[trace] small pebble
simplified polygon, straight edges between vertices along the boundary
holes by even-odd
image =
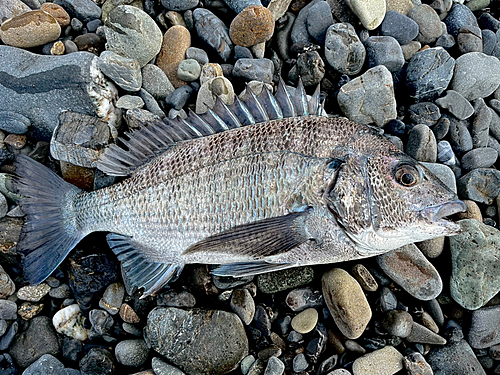
[[[297,373],[299,373],[306,370],[309,366],[309,364],[304,354],[302,353],[294,357],[293,362],[293,371]]]
[[[446,344],[446,340],[429,329],[424,326],[417,323],[413,322],[410,334],[405,338],[407,342],[415,343],[419,343],[437,345],[442,345]]]
[[[54,328],[55,326],[56,331],[60,333],[76,339],[82,341],[87,340],[89,331],[83,326],[84,318],[81,314],[79,304],[74,304],[64,308],[60,310],[53,316],[52,321]]]
[[[146,361],[149,353],[149,349],[143,339],[139,340],[125,340],[118,343],[115,348],[115,355],[118,362],[126,366],[137,367],[142,366]]]
[[[352,269],[352,273],[361,286],[365,291],[372,292],[376,291],[378,288],[378,284],[374,278],[371,274],[368,269],[361,264],[356,264]]]
[[[368,69],[379,65],[383,65],[392,73],[397,73],[403,66],[405,62],[404,56],[400,45],[397,40],[390,36],[374,36],[368,38],[364,43],[366,50],[368,62]]]
[[[185,308],[190,308],[196,306],[196,300],[194,296],[189,292],[184,290],[180,291],[177,291],[173,289],[168,289],[162,293],[157,296],[157,302],[158,306],[165,306]]]
[[[18,314],[21,318],[25,320],[29,320],[31,319],[40,313],[43,309],[45,305],[43,304],[37,304],[29,302],[24,302],[19,306],[18,310]]]
[[[41,10],[49,14],[58,22],[61,27],[65,27],[69,25],[71,20],[69,15],[64,8],[57,4],[49,2],[48,2],[41,4],[40,10]]]
[[[253,299],[250,293],[247,289],[236,289],[232,292],[230,304],[231,308],[241,319],[245,325],[249,325],[252,321],[254,317],[255,311],[255,304]]]
[[[247,81],[257,80],[266,83],[271,83],[274,72],[274,65],[271,60],[264,58],[262,59],[241,59],[237,60],[234,66],[232,73],[234,77],[238,77],[243,79]]]
[[[188,82],[194,81],[198,79],[201,73],[201,69],[200,65],[197,60],[191,59],[187,59],[179,62],[177,73],[177,77],[182,80]]]
[[[302,288],[298,289],[295,289],[289,292],[285,300],[286,304],[292,311],[297,312],[303,311],[304,309],[312,307],[321,307],[324,303],[323,297],[320,291],[314,291],[310,288]]]
[[[272,37],[274,30],[274,21],[271,12],[266,8],[261,5],[252,5],[247,7],[236,16],[232,21],[229,30],[229,35],[233,43],[245,47],[250,47],[268,40]]]
[[[318,314],[316,309],[312,308],[308,308],[297,315],[292,319],[291,324],[292,328],[299,333],[305,334],[313,330],[318,320]]]
[[[474,109],[470,102],[457,92],[453,90],[447,90],[446,95],[440,98],[435,101],[440,107],[449,111],[453,115],[460,120],[464,120],[468,118],[473,115]]]
[[[132,109],[141,108],[144,106],[144,102],[142,98],[140,96],[130,95],[125,95],[120,97],[116,103],[116,107],[119,108],[127,110]]]
[[[405,15],[393,10],[388,10],[383,21],[381,25],[381,34],[385,36],[389,36],[395,38],[400,45],[404,45],[410,43],[413,39],[417,37],[419,33],[419,27],[417,23],[413,20]]]
[[[361,70],[366,57],[366,50],[364,46],[361,42],[353,26],[348,23],[337,23],[330,26],[327,31],[325,38],[325,56],[327,61],[334,69],[343,74],[352,75],[358,74]]]
[[[356,375],[371,375],[375,374],[380,375],[392,375],[400,371],[403,367],[402,361],[403,357],[400,352],[390,345],[374,351],[356,359],[353,364],[353,373]]]
[[[436,41],[443,33],[443,27],[439,16],[434,9],[427,4],[420,4],[413,7],[409,12],[407,16],[411,19],[417,23],[419,30],[416,40],[423,45],[432,43]]]
[[[104,292],[103,296],[99,302],[99,306],[108,312],[109,314],[114,315],[118,313],[121,307],[124,296],[125,290],[123,284],[119,283],[113,283],[108,286]]]
[[[198,8],[194,10],[193,15],[196,31],[200,39],[206,43],[209,47],[218,53],[220,57],[224,62],[228,61],[233,48],[233,44],[229,35],[229,30],[221,20],[217,16],[207,9]]]
[[[44,296],[48,294],[51,288],[47,284],[43,283],[35,286],[26,286],[19,289],[17,293],[17,297],[21,300],[33,302],[37,302],[41,300]]]
[[[408,107],[408,113],[411,120],[414,124],[421,124],[429,126],[435,125],[441,117],[441,113],[438,106],[431,102],[418,102],[420,103],[413,104]]]
[[[412,330],[413,320],[412,316],[408,312],[401,310],[389,310],[386,314],[382,323],[382,327],[390,334],[398,337],[405,338],[409,336]]]
[[[437,143],[434,134],[429,127],[425,125],[420,124],[413,127],[409,134],[408,139],[406,152],[417,160],[422,162],[426,162],[435,163],[437,159]]]
[[[278,358],[273,356],[269,360],[267,364],[266,368],[264,372],[264,375],[281,375],[284,373],[285,367],[284,363]]]
[[[469,151],[462,156],[461,162],[462,168],[466,171],[470,171],[479,168],[488,168],[492,166],[496,162],[498,157],[498,153],[495,149],[486,147],[481,147]]]

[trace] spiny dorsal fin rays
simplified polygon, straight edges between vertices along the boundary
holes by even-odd
[[[111,145],[98,163],[98,168],[109,175],[122,176],[130,175],[153,158],[164,152],[175,143],[196,138],[239,127],[281,118],[313,115],[325,115],[323,103],[320,103],[319,86],[309,101],[303,85],[300,78],[297,88],[291,93],[293,88],[288,88],[281,78],[276,93],[272,95],[265,85],[258,97],[248,85],[242,101],[236,96],[233,104],[227,106],[220,98],[216,99],[214,107],[204,114],[199,115],[191,111],[186,119],[177,118],[160,121],[155,121],[142,128],[127,134],[125,138],[120,138],[121,146]]]

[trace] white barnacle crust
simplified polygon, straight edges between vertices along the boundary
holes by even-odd
[[[88,337],[89,330],[84,327],[84,318],[82,315],[78,304],[74,304],[58,311],[54,316],[52,320],[54,326],[57,332],[78,340],[83,341],[87,339]]]
[[[97,64],[98,59],[97,55],[93,60],[90,66],[90,74],[92,79],[87,88],[88,94],[95,106],[98,117],[107,123],[110,129],[111,134],[115,139],[117,136],[117,129],[120,125],[122,116],[121,117],[122,111],[114,105],[118,98],[118,91],[114,84],[104,77]]]

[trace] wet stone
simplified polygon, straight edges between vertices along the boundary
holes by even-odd
[[[186,375],[182,371],[175,367],[168,364],[157,357],[152,358],[152,367],[155,375]]]
[[[382,35],[387,36],[393,37],[401,45],[407,44],[414,39],[418,35],[419,31],[419,27],[417,23],[413,20],[405,15],[393,10],[388,10],[383,21],[381,25],[381,31]]]
[[[137,367],[141,366],[146,362],[149,352],[149,350],[144,340],[140,339],[141,340],[125,340],[118,343],[115,348],[115,355],[118,362],[126,366]]]
[[[412,296],[420,300],[428,300],[436,297],[441,293],[443,285],[439,274],[432,264],[431,264],[414,244],[411,244],[378,256],[377,261],[380,266],[385,273]]]
[[[116,370],[116,365],[114,361],[113,355],[107,349],[100,347],[92,347],[86,354],[79,362],[80,368],[82,375],[102,375],[113,374]]]
[[[89,338],[92,339],[100,337],[106,334],[110,330],[114,323],[113,319],[105,310],[94,309],[89,312],[89,320],[92,326],[92,328],[89,334]]]
[[[454,116],[460,120],[464,120],[468,118],[473,115],[474,109],[470,102],[457,92],[453,90],[447,90],[446,95],[440,98],[435,101],[440,107],[447,110]]]
[[[139,63],[137,60],[124,57],[112,51],[105,51],[99,56],[98,63],[99,69],[114,82],[124,90],[134,92],[139,91],[142,85],[142,77]]]
[[[462,168],[467,171],[479,168],[488,168],[492,166],[496,162],[498,157],[498,153],[495,149],[486,147],[480,147],[472,150],[468,152],[462,157],[461,162]]]
[[[431,102],[421,102],[414,104],[410,105],[408,109],[408,113],[411,120],[414,124],[421,124],[429,126],[435,125],[440,118],[441,114],[438,106]]]
[[[411,315],[407,312],[402,310],[391,310],[386,313],[384,318],[382,322],[382,327],[391,335],[403,338],[405,338],[409,336],[412,330],[413,323],[413,319]]]
[[[228,61],[231,54],[231,50],[233,49],[233,44],[230,38],[228,29],[222,21],[210,11],[206,9],[197,8],[193,13],[196,31],[200,39],[206,43],[210,47],[217,52],[223,61]]]
[[[245,325],[249,325],[252,321],[254,317],[255,311],[255,304],[253,299],[250,293],[247,289],[235,289],[232,294],[230,304],[231,308],[240,318]]]
[[[298,267],[270,273],[258,275],[257,278],[257,286],[260,291],[267,294],[275,293],[289,289],[295,288],[299,286],[304,285],[310,282],[314,279],[314,273],[313,268],[307,266],[305,267]]]
[[[9,348],[17,334],[19,326],[18,322],[16,321],[10,325],[5,334],[1,337],[0,342],[0,350],[4,351],[5,350]]]
[[[449,238],[452,258],[452,272],[450,280],[450,292],[453,299],[462,306],[473,311],[485,305],[500,289],[500,282],[499,275],[497,271],[499,267],[500,232],[494,228],[472,219],[458,221],[463,231],[458,235]]]
[[[497,197],[500,191],[500,172],[494,169],[482,168],[475,169],[458,179],[457,184],[458,190],[460,197],[480,203],[492,204],[493,200]]]
[[[358,74],[360,72],[365,60],[366,54],[366,50],[364,46],[361,42],[353,26],[347,23],[337,23],[330,26],[327,31],[325,38],[325,56],[328,63],[336,70],[343,74],[352,75]]]
[[[370,375],[374,374],[383,375],[391,375],[396,373],[402,369],[403,367],[402,361],[403,357],[400,352],[390,345],[374,351],[356,359],[353,364],[353,372],[357,375]]]
[[[405,60],[400,46],[396,39],[390,36],[374,36],[368,38],[364,43],[366,50],[368,62],[368,69],[379,65],[383,65],[392,73],[397,73],[403,67]]]
[[[293,362],[293,368],[294,372],[299,373],[306,370],[309,366],[309,364],[304,354],[302,353],[294,357]]]
[[[300,76],[305,87],[306,86],[315,86],[319,84],[323,78],[325,74],[324,62],[321,57],[317,51],[309,51],[299,55],[296,66],[292,68],[289,74],[289,79],[296,81]]]

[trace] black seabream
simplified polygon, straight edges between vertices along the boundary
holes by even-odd
[[[36,284],[46,279],[84,236],[95,231],[109,231],[108,243],[120,260],[133,285],[144,288],[144,295],[152,294],[178,275],[186,263],[220,264],[213,272],[218,275],[239,277],[299,266],[337,262],[373,256],[414,242],[459,233],[459,226],[445,217],[466,209],[464,203],[428,170],[369,127],[345,119],[326,116],[319,102],[319,90],[311,97],[306,96],[302,83],[296,88],[286,86],[281,82],[274,97],[266,88],[257,96],[248,88],[245,98],[228,106],[218,99],[214,108],[203,115],[190,114],[188,118],[152,123],[121,140],[122,146],[111,145],[97,167],[109,175],[130,176],[118,184],[95,191],[85,192],[64,181],[54,173],[25,156],[17,156],[15,189],[21,195],[20,206],[27,216],[18,246],[24,254],[23,267],[27,281]]]

